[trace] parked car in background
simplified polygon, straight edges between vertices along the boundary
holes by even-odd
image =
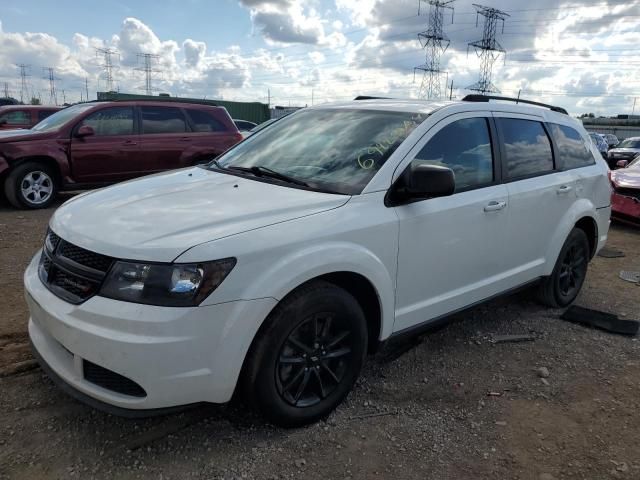
[[[80,189],[102,186],[148,174],[208,162],[241,140],[242,136],[224,108],[198,104],[155,101],[125,101],[121,102],[94,102],[79,104],[66,108],[50,116],[29,130],[17,130],[0,133],[0,173],[6,195],[11,204],[19,208],[43,208],[49,205],[60,189]]]
[[[584,282],[590,260],[607,241],[611,198],[608,170],[580,123],[556,107],[549,109],[519,104],[487,103],[488,97],[470,96],[472,100],[442,103],[416,100],[364,100],[310,107],[297,111],[243,141],[210,164],[127,182],[71,199],[53,214],[42,250],[36,253],[24,276],[31,343],[42,368],[67,391],[90,404],[118,414],[143,415],[198,402],[224,403],[240,393],[274,423],[296,427],[325,417],[347,396],[357,379],[366,356],[389,339],[419,333],[460,310],[524,285],[536,285],[539,300],[550,307],[566,307],[574,301]]]
[[[636,158],[630,162],[626,160],[619,160],[620,169],[611,172],[611,179],[614,191],[612,197],[612,216],[620,220],[640,226],[640,156],[636,156]]]
[[[9,106],[4,106],[0,107],[0,130],[15,129],[28,129],[62,109],[63,107],[52,106],[26,105],[13,105]]]
[[[589,135],[597,149],[606,161],[608,157],[608,146],[604,138],[601,134],[591,132]]]
[[[608,162],[611,168],[612,169],[616,168],[621,160],[625,160],[629,163],[634,159],[640,155],[640,137],[631,137],[621,141],[615,148],[608,150]]]
[[[603,136],[609,147],[610,148],[612,148],[619,144],[619,140],[616,135],[610,134],[603,134]]]
[[[247,132],[256,127],[257,125],[256,123],[244,120],[233,119],[233,121],[236,126],[241,133],[243,132]]]

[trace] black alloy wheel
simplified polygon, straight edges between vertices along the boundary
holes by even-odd
[[[334,284],[319,279],[305,284],[284,298],[269,315],[254,341],[246,358],[241,380],[241,386],[245,398],[274,424],[287,427],[294,427],[312,423],[330,414],[348,394],[357,379],[367,353],[368,333],[366,319],[359,303],[350,293]]]
[[[565,307],[572,303],[578,295],[585,280],[590,259],[590,245],[586,233],[582,229],[574,228],[567,238],[559,254],[553,271],[551,275],[542,279],[538,290],[538,298],[544,305],[554,308]]]
[[[353,348],[350,343],[353,337],[350,326],[336,320],[332,312],[320,312],[305,320],[292,331],[285,341],[280,352],[276,374],[276,384],[281,397],[291,405],[297,407],[306,407],[316,405],[331,394],[341,382],[350,366]]]

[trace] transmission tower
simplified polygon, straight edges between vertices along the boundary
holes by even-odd
[[[45,80],[49,80],[49,103],[53,105],[57,105],[57,94],[55,84],[55,69],[52,67],[46,67],[42,69],[45,73]]]
[[[109,92],[114,91],[113,70],[112,56],[117,54],[117,51],[109,48],[96,48],[96,56],[102,56],[104,62],[101,66],[103,67],[105,77],[106,85],[106,91]],[[88,91],[87,94],[88,97]]]
[[[20,102],[23,103],[25,102],[25,99],[28,95],[28,86],[27,79],[30,75],[29,76],[27,72],[30,67],[30,65],[23,64],[19,64],[21,81],[20,94]]]
[[[9,92],[9,83],[5,81],[3,85],[3,90],[4,98],[8,98],[10,97]]]
[[[422,71],[423,74],[419,97],[429,99],[437,99],[441,97],[441,77],[443,72],[440,69],[440,60],[441,56],[447,49],[450,43],[449,38],[443,33],[443,22],[445,9],[450,9],[452,13],[452,23],[453,21],[453,7],[449,6],[454,0],[419,0],[418,5],[418,16],[421,12],[421,3],[424,2],[429,5],[429,24],[428,29],[418,34],[418,39],[423,49],[425,50],[426,60],[424,64],[414,68],[414,80],[416,71]]]
[[[141,59],[145,62],[143,67],[136,68],[136,70],[145,72],[145,90],[147,95],[153,95],[152,79],[153,81],[153,74],[161,71],[153,68],[152,64],[160,58],[159,55],[152,54],[146,53],[140,53],[137,55],[139,60]]]
[[[479,81],[467,88],[478,92],[483,95],[489,93],[500,92],[497,88],[491,81],[493,65],[501,53],[507,54],[504,49],[496,39],[496,34],[498,22],[502,22],[502,32],[504,32],[504,21],[509,15],[505,12],[494,8],[473,4],[477,11],[476,22],[476,27],[478,24],[478,20],[480,16],[484,17],[483,39],[468,44],[468,48],[473,46],[481,61],[481,65]]]

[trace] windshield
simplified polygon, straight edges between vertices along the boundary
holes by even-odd
[[[96,106],[93,104],[78,104],[59,111],[53,114],[32,127],[32,130],[43,132],[56,130],[81,113]]]
[[[616,148],[640,148],[640,139],[626,139],[619,143]]]
[[[419,124],[426,118],[425,114],[385,111],[340,109],[312,109],[300,111],[276,122],[267,129],[248,138],[218,159],[218,163],[222,168],[244,167],[264,167],[306,183],[310,188],[350,195],[359,194],[396,149]]]

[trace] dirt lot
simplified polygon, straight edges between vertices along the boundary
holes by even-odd
[[[51,210],[20,213],[0,203],[0,370],[6,372],[18,363],[28,370],[0,378],[0,479],[79,478],[126,478],[183,479],[187,478],[424,479],[640,479],[640,341],[566,323],[558,318],[559,312],[537,306],[526,291],[458,315],[455,322],[408,345],[399,345],[370,359],[353,394],[327,421],[301,430],[281,430],[264,423],[239,405],[205,407],[172,416],[143,420],[123,420],[92,410],[61,393],[39,369],[28,369],[31,357],[26,344],[27,311],[22,296],[22,273],[31,256],[41,244]],[[617,278],[621,269],[640,270],[640,230],[614,225],[608,245],[624,251],[626,258],[595,258],[579,303],[640,320],[640,287]],[[534,334],[535,342],[493,344],[494,334]],[[546,366],[549,377],[542,379],[536,369]]]

